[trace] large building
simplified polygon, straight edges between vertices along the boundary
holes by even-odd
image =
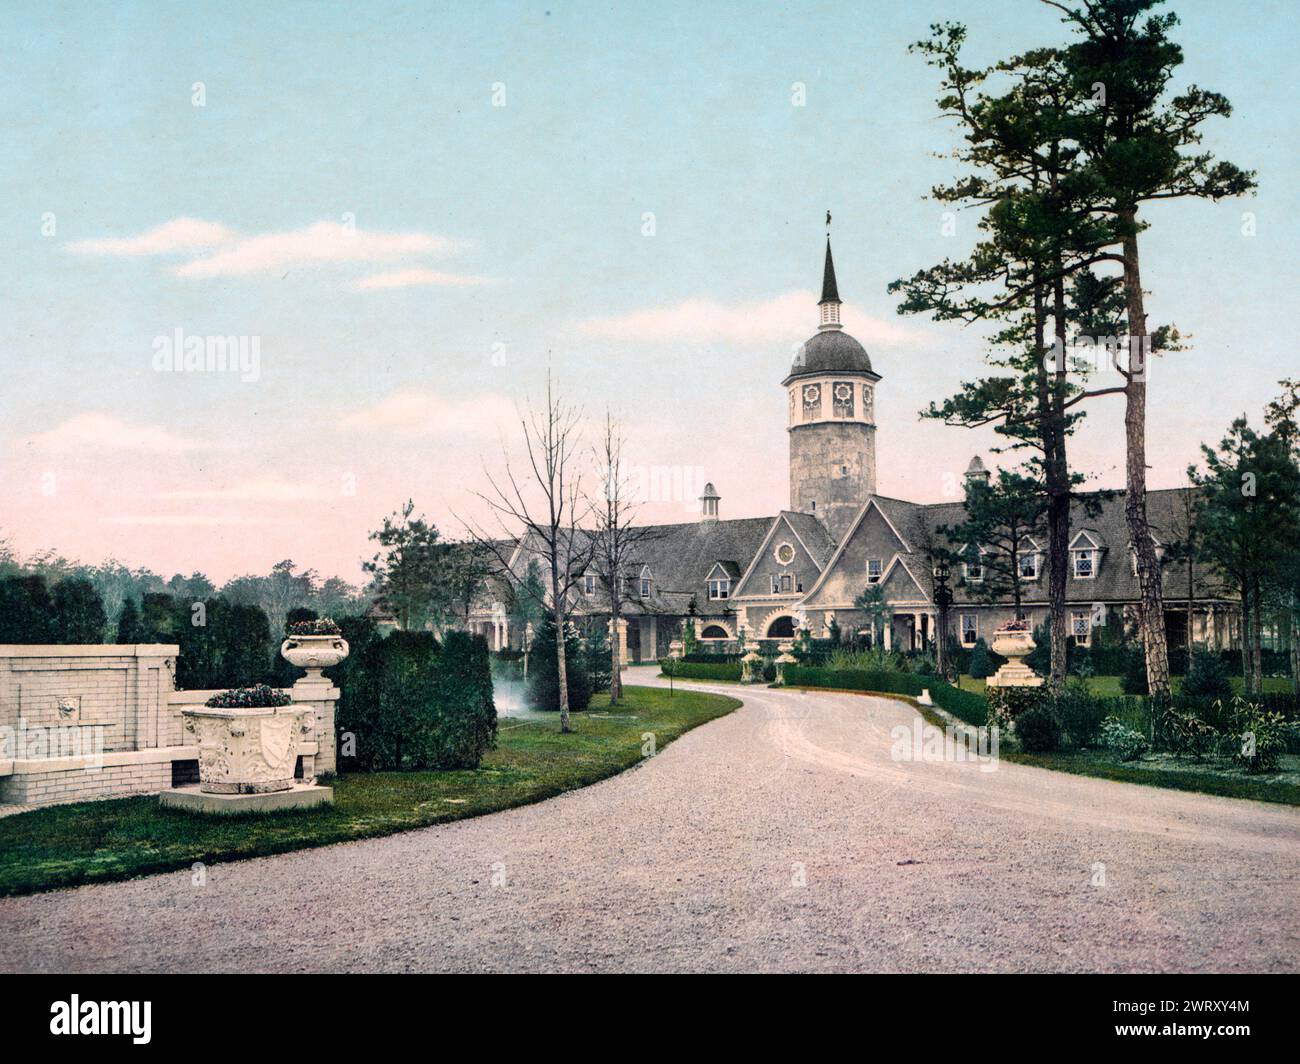
[[[987,545],[950,543],[942,532],[963,522],[964,503],[919,504],[876,493],[875,392],[882,380],[864,347],[841,327],[838,285],[828,238],[817,332],[802,345],[781,384],[788,392],[789,506],[770,517],[723,519],[722,498],[711,482],[704,488],[698,521],[647,527],[624,574],[626,661],[652,660],[664,656],[685,623],[692,623],[704,644],[725,648],[744,633],[747,642],[788,639],[804,626],[817,638],[870,632],[866,616],[853,605],[866,589],[878,584],[891,615],[882,631],[889,648],[917,650],[934,645],[938,627],[932,574],[939,552],[959,550],[971,559],[951,575],[955,599],[949,613],[950,636],[968,647],[1014,616],[1010,598],[992,601],[980,593],[984,572],[977,558]],[[1133,622],[1140,594],[1124,516],[1124,492],[1099,495],[1088,514],[1081,500],[1072,515],[1067,591],[1072,638],[1086,646],[1097,623]],[[1184,640],[1190,623],[1195,641],[1213,646],[1236,645],[1240,608],[1224,598],[1202,566],[1164,565],[1166,624],[1171,644]],[[1048,618],[1046,536],[1024,540],[1019,561],[1023,611],[1035,625]],[[1148,493],[1148,513],[1160,551],[1183,538],[1189,511],[1185,488]],[[485,635],[493,648],[519,645],[523,633],[512,627],[500,593],[488,593],[471,616],[471,627]],[[582,575],[574,595],[574,615],[596,622],[609,616],[608,591],[594,573]],[[531,553],[519,543],[511,559],[512,578],[523,579]],[[965,477],[987,479],[990,475],[977,455]]]

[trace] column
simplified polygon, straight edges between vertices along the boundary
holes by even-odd
[[[658,661],[657,644],[657,618],[653,616],[643,616],[640,621],[641,635],[641,656],[643,661]],[[696,635],[698,639],[699,625],[697,620],[696,625]]]

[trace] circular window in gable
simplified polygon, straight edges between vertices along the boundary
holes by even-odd
[[[795,554],[795,549],[789,542],[783,542],[775,549],[775,557],[778,562],[783,565],[788,565],[794,560]]]

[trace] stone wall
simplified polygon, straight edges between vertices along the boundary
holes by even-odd
[[[199,750],[184,730],[182,712],[187,706],[202,705],[215,691],[175,691],[176,644],[136,645],[0,645],[0,805],[24,807],[158,792],[194,775]],[[316,727],[302,747],[302,773],[306,778],[336,771],[335,707],[340,691],[327,681],[305,677],[287,690],[295,703],[312,708]]]

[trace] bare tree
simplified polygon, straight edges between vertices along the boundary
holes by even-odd
[[[656,535],[653,528],[634,525],[639,506],[632,500],[632,492],[623,458],[624,439],[619,428],[607,409],[602,441],[596,450],[602,495],[590,503],[596,532],[592,566],[608,597],[611,617],[611,669],[610,700],[612,706],[622,697],[621,660],[618,631],[624,605],[639,598],[628,592],[628,566],[633,560],[636,547]]]
[[[561,731],[570,732],[565,633],[571,610],[571,594],[591,562],[597,538],[580,526],[590,518],[590,507],[582,491],[579,457],[581,412],[558,397],[553,380],[547,372],[545,410],[531,410],[519,419],[527,460],[527,470],[517,475],[506,454],[504,476],[499,480],[484,470],[491,491],[475,494],[488,505],[503,535],[492,537],[478,527],[467,525],[468,535],[494,559],[502,572],[509,579],[510,561],[517,548],[539,562],[548,585],[549,606],[556,629],[558,691]]]

